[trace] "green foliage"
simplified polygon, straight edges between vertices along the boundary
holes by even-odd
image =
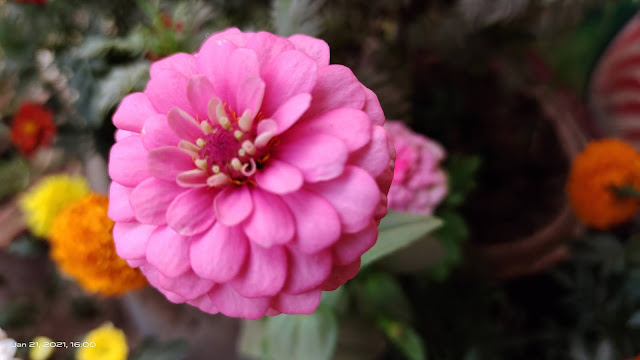
[[[442,222],[438,219],[433,217],[406,213],[402,213],[390,211],[381,221],[379,227],[379,234],[377,243],[368,251],[362,257],[362,265],[363,267],[380,259],[421,239],[428,234],[441,226]]]
[[[311,36],[315,36],[319,35],[323,27],[323,19],[320,11],[326,0],[274,0],[272,7],[272,20],[277,34],[283,36],[289,36],[298,33],[306,34]]]
[[[252,321],[244,321],[238,350],[243,355],[259,359],[288,360],[306,359],[315,360],[328,360],[332,358],[338,335],[338,323],[333,310],[327,307],[321,306],[317,311],[309,315],[287,315],[283,314],[273,317],[269,317],[264,320]]]
[[[12,241],[7,248],[7,252],[14,255],[25,258],[35,258],[42,257],[48,255],[49,247],[47,243],[41,239],[35,238],[29,235],[23,235],[18,238]]]
[[[425,360],[427,359],[424,345],[422,339],[415,330],[400,323],[382,318],[378,321],[379,325],[383,330],[387,336],[402,352],[408,360]]]
[[[30,169],[25,159],[19,156],[17,156],[7,160],[0,161],[0,185],[0,201],[1,201],[23,190],[28,186],[30,179]]]
[[[22,328],[31,324],[36,320],[37,314],[37,310],[36,306],[31,300],[20,298],[9,301],[3,304],[0,308],[0,328],[5,329],[13,329]]]
[[[186,359],[188,348],[186,343],[182,340],[174,340],[166,342],[162,342],[152,338],[145,338],[137,350],[130,355],[129,360],[179,360]]]

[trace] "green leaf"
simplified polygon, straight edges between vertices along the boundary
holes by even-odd
[[[454,207],[462,205],[471,191],[475,190],[476,184],[475,178],[477,172],[481,165],[481,158],[478,156],[467,156],[459,154],[453,154],[446,161],[445,166],[448,178],[448,186],[449,192],[445,200],[444,205]]]
[[[380,319],[378,322],[381,328],[387,336],[403,353],[408,360],[424,360],[427,358],[423,341],[422,340],[415,330],[399,322],[392,321],[385,319]]]
[[[266,358],[278,360],[296,360],[300,359],[311,360],[327,360],[332,359],[337,340],[338,330],[338,322],[333,312],[329,309],[321,307],[315,313],[308,315],[281,315],[267,319],[266,330]]]
[[[33,323],[36,317],[36,307],[31,301],[24,299],[17,299],[9,302],[0,308],[0,328],[4,329],[13,328],[21,328]]]
[[[404,248],[414,242],[422,238],[442,225],[442,221],[435,217],[422,215],[394,212],[390,211],[384,219],[380,222],[378,239],[376,244],[362,256],[362,265],[363,267],[400,249]]]
[[[27,162],[21,157],[15,157],[7,161],[0,162],[0,185],[0,201],[26,188],[29,182],[30,172]]]
[[[244,357],[254,359],[259,359],[264,358],[266,342],[266,321],[262,320],[243,320],[241,323],[241,327],[237,349],[238,353]]]
[[[26,235],[20,237],[9,244],[7,251],[11,254],[26,258],[33,258],[43,256],[47,254],[49,249],[48,244],[44,241],[34,238],[31,236]]]
[[[380,316],[383,316],[404,322],[408,322],[412,320],[411,305],[398,281],[392,276],[386,273],[369,273],[364,279],[359,279],[354,284],[356,296],[358,300],[358,309],[369,316],[374,319]]]
[[[320,11],[326,0],[276,0],[273,2],[272,15],[272,20],[276,29],[277,34],[283,36],[289,36],[298,33],[306,34],[312,36],[316,36],[321,32],[323,25],[323,19]]]
[[[129,358],[129,360],[178,360],[185,359],[187,354],[188,348],[186,342],[182,340],[174,340],[166,342],[159,342],[158,340],[151,338],[145,338],[139,348]]]

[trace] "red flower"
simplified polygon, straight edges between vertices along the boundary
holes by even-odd
[[[54,135],[56,134],[56,129],[53,123],[53,116],[51,111],[41,105],[30,103],[23,103],[18,110],[14,117],[11,129],[11,141],[19,150],[28,155],[34,152],[38,147],[50,144]]]

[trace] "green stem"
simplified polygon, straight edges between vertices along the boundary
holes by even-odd
[[[612,191],[617,195],[621,197],[634,197],[638,199],[640,199],[640,191],[631,186],[626,185],[624,186],[612,186]]]

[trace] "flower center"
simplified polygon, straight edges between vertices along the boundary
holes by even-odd
[[[275,134],[275,121],[267,119],[262,120],[260,114],[254,116],[248,109],[238,118],[235,112],[227,109],[226,105],[215,98],[210,101],[208,107],[207,118],[201,121],[192,117],[183,111],[178,111],[185,119],[196,124],[200,127],[202,134],[193,142],[181,140],[178,147],[192,157],[196,169],[178,175],[178,183],[184,186],[203,186],[202,180],[206,178],[206,185],[210,187],[218,187],[230,184],[241,184],[252,181],[251,178],[260,167],[261,169],[269,158],[270,150],[278,143]]]

